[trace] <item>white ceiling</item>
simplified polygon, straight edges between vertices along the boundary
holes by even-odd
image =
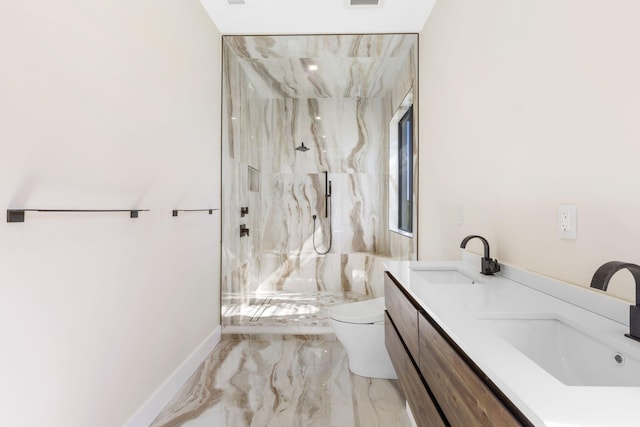
[[[343,34],[408,33],[416,33],[421,32],[436,0],[380,0],[380,5],[376,7],[366,6],[347,6],[348,0],[245,0],[245,5],[229,5],[226,0],[200,0],[218,29],[223,34]]]

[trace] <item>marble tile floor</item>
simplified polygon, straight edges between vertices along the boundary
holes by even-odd
[[[275,339],[241,340],[224,338],[151,425],[151,427],[297,427],[306,426],[329,427],[409,427],[410,423],[405,408],[405,401],[397,380],[368,379],[349,372],[346,352],[339,342],[329,336],[299,338],[292,334]]]
[[[334,292],[290,293],[281,292],[272,294],[249,296],[238,294],[227,294],[223,296],[222,307],[222,322],[224,334],[270,334],[332,334],[328,316],[328,308],[332,305],[360,301],[372,298],[372,296],[351,292]]]

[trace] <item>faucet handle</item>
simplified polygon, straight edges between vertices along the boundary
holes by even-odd
[[[481,260],[481,273],[485,275],[492,275],[495,273],[499,272],[501,270],[500,265],[496,259],[487,258],[483,257]]]

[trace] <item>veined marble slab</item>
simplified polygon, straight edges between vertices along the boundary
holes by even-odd
[[[370,98],[382,96],[387,88],[391,87],[402,65],[401,59],[407,56],[410,50],[417,42],[417,34],[396,34],[370,35],[287,36],[224,36],[225,44],[234,54],[256,88],[267,98],[322,98],[357,97]],[[309,70],[309,65],[315,65],[317,70]]]
[[[414,46],[417,40],[417,34],[372,34],[354,35],[345,34],[341,35],[303,35],[281,36],[226,36],[224,40],[238,58],[300,58],[323,57],[333,58],[348,57],[389,57],[402,58],[406,56],[410,48]]]
[[[379,426],[410,427],[404,399],[396,380],[369,379],[349,373],[346,352],[338,341],[317,339],[293,339],[274,340],[223,340],[150,427],[203,427],[218,426],[222,427],[305,426],[366,427]]]
[[[306,334],[332,334],[333,331],[329,323],[328,308],[333,305],[362,301],[372,297],[364,294],[349,292],[319,292],[305,293],[271,292],[251,295],[244,294],[224,294],[222,301],[223,334],[291,334],[295,335]]]

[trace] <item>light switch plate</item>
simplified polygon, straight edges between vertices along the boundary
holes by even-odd
[[[463,223],[463,209],[461,205],[457,205],[456,208],[456,215],[455,220],[457,225],[462,225]]]
[[[558,209],[558,234],[561,239],[575,240],[577,236],[577,208],[575,204],[561,204]]]

